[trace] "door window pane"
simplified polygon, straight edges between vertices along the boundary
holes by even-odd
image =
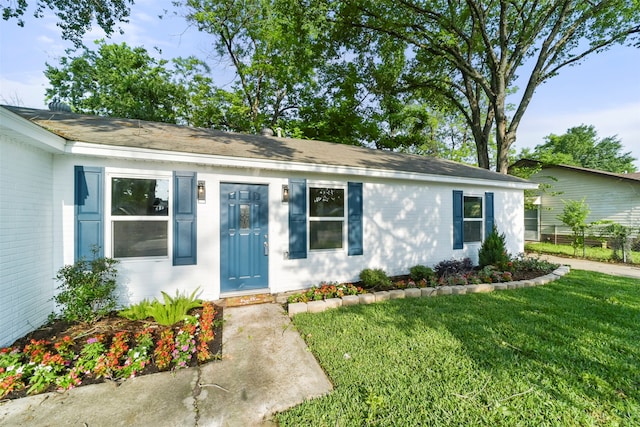
[[[245,204],[241,204],[240,207],[240,223],[239,228],[242,229],[249,229],[251,224],[250,219],[250,205]]]

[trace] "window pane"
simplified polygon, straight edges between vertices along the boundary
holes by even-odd
[[[464,196],[464,218],[482,218],[482,197],[468,197]]]
[[[113,245],[115,258],[138,257],[163,256],[168,256],[168,222],[164,221],[113,221]]]
[[[482,221],[464,221],[464,242],[478,242],[482,240],[481,235],[482,237]]]
[[[250,205],[242,204],[240,206],[240,229],[249,229],[250,227]]]
[[[344,217],[344,189],[322,188],[310,188],[310,217]]]
[[[112,215],[125,216],[168,216],[169,179],[144,179],[122,178],[112,178],[112,201],[111,203]]]
[[[309,225],[310,243],[310,249],[331,249],[342,248],[343,238],[343,221],[310,221]]]

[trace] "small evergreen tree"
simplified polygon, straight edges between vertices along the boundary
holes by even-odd
[[[482,268],[486,266],[494,266],[502,270],[504,270],[510,258],[506,250],[505,235],[498,233],[497,227],[494,225],[492,232],[484,241],[479,251],[479,267]]]

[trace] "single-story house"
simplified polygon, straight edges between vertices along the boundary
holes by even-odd
[[[536,187],[528,181],[451,161],[317,141],[239,134],[136,120],[111,118],[6,106],[0,108],[0,263],[0,345],[4,345],[43,323],[54,308],[51,299],[58,285],[53,278],[60,268],[92,253],[92,247],[98,247],[100,255],[118,259],[120,301],[124,305],[160,296],[160,291],[190,293],[199,288],[204,299],[301,290],[324,281],[356,281],[363,268],[383,268],[389,275],[404,274],[415,264],[433,265],[445,259],[469,257],[475,260],[482,241],[494,224],[505,234],[509,252],[520,253],[524,246],[523,190]]]
[[[525,240],[559,243],[566,242],[571,230],[557,218],[564,210],[564,201],[574,200],[579,201],[584,200],[590,211],[586,221],[588,223],[605,220],[612,221],[628,227],[640,229],[640,173],[621,174],[575,166],[546,164],[533,160],[522,159],[513,165],[517,167],[536,167],[540,170],[530,177],[530,181],[540,184],[544,184],[545,190],[536,192],[534,199],[534,206],[525,211]]]

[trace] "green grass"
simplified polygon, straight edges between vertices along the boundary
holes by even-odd
[[[505,425],[541,426],[640,425],[640,285],[636,279],[619,278],[585,271],[574,271],[557,281],[540,287],[458,296],[396,300],[376,304],[352,306],[317,314],[300,314],[293,321],[336,388],[329,395],[309,401],[278,415],[280,426],[334,426]],[[293,366],[291,374],[304,381],[304,372],[297,372]]]
[[[529,242],[525,244],[525,251],[539,253],[551,254],[569,257],[574,257],[574,248],[570,245],[565,245],[541,242]],[[606,262],[610,262],[612,259],[613,250],[609,248],[593,247],[585,247],[586,259]],[[631,251],[630,257],[633,262],[640,263],[640,252],[635,251]],[[578,248],[578,257],[582,257],[582,248]],[[623,255],[618,251],[619,256]]]

